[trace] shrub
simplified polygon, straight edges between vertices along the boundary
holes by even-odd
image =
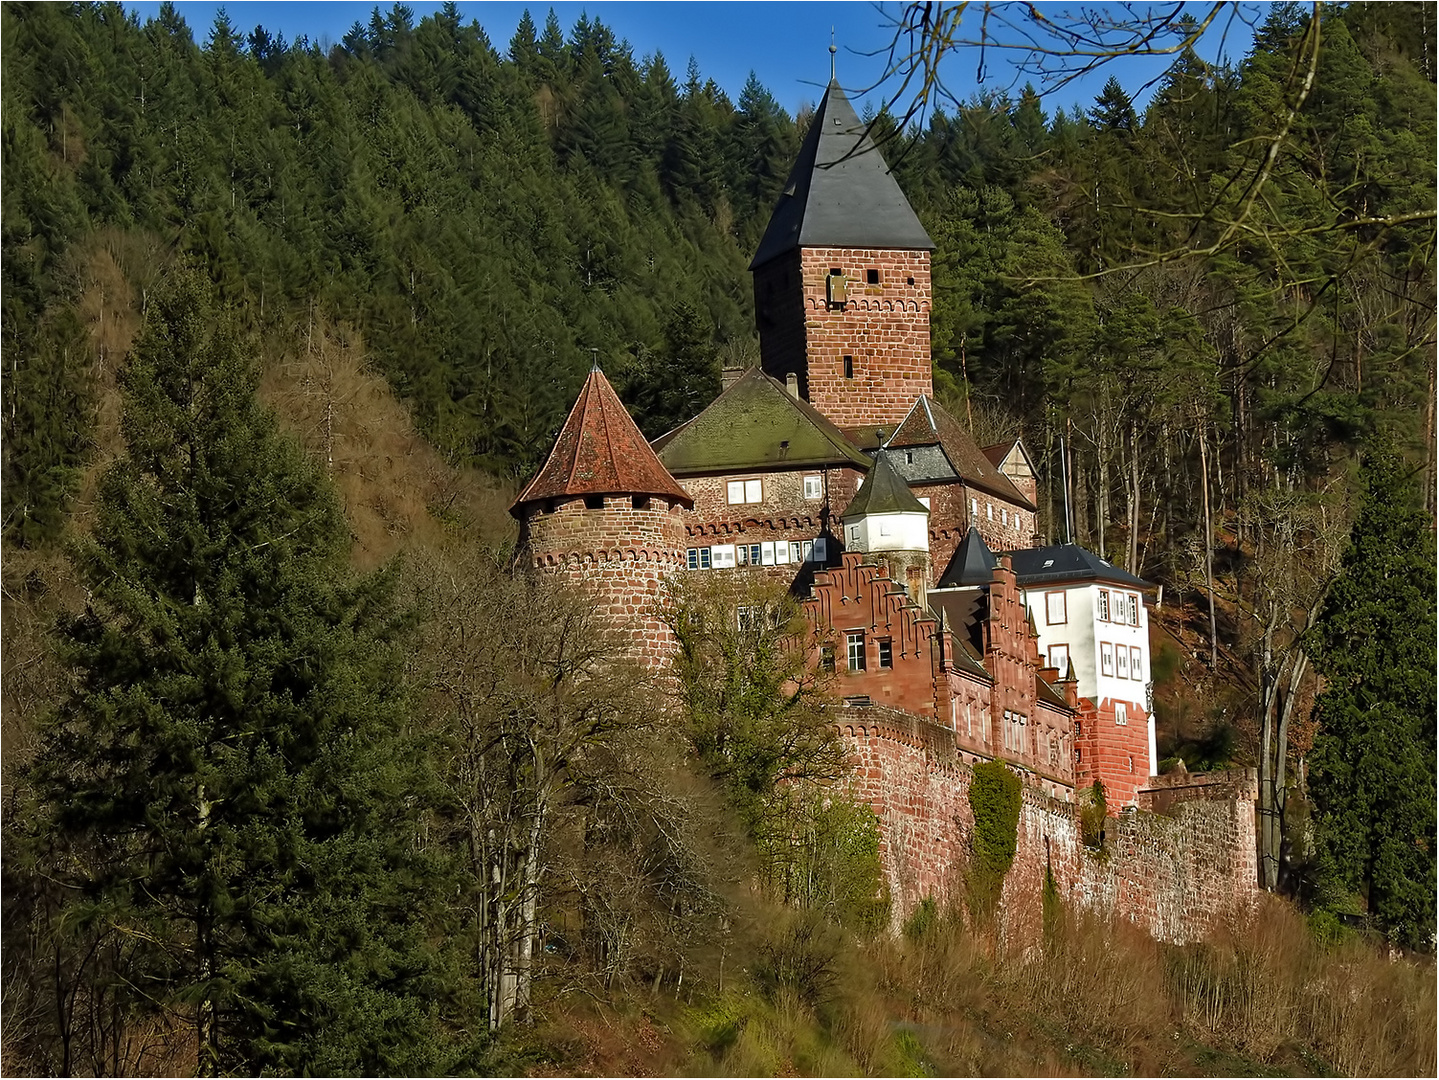
[[[1104,841],[1107,804],[1102,783],[1096,779],[1089,791],[1081,794],[1080,824],[1082,837],[1086,847],[1102,849]]]
[[[969,800],[974,817],[969,883],[970,912],[977,917],[988,917],[998,901],[1004,878],[1012,864],[1017,847],[1017,829],[1022,798],[1020,778],[1001,762],[995,761],[974,765]]]

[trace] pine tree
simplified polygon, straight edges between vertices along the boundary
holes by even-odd
[[[1312,783],[1321,873],[1342,890],[1364,894],[1371,916],[1390,938],[1411,947],[1433,948],[1435,927],[1436,847],[1435,538],[1412,479],[1397,454],[1382,443],[1369,451],[1361,468],[1366,490],[1338,578],[1333,583],[1311,643],[1315,664],[1327,681],[1315,708],[1321,731],[1314,744]]]
[[[200,1072],[276,1070],[373,1074],[434,1067],[428,1010],[412,992],[428,966],[418,942],[420,905],[403,883],[413,857],[405,828],[421,785],[398,733],[402,712],[391,574],[348,583],[344,569],[349,536],[335,494],[255,400],[256,373],[228,319],[212,314],[212,285],[196,270],[182,265],[151,295],[146,324],[123,373],[125,453],[103,478],[95,533],[76,557],[92,602],[64,627],[63,654],[74,674],[74,692],[46,727],[44,746],[31,775],[38,798],[31,838],[46,873],[67,887],[59,923],[129,937],[136,945],[123,976],[130,1016],[157,1009],[188,1018]]]

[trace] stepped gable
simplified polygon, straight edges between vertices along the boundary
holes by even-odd
[[[1076,544],[1062,544],[1041,548],[1019,549],[1009,553],[1018,585],[1023,588],[1043,583],[1095,580],[1118,584],[1141,590],[1153,590],[1154,585],[1106,561]]]
[[[927,508],[919,502],[886,455],[882,453],[876,457],[873,467],[857,493],[841,516],[846,519],[871,514],[912,513],[928,513]]]
[[[935,588],[944,589],[977,586],[987,586],[993,582],[993,570],[998,564],[998,560],[982,539],[977,529],[971,527],[967,531],[950,562]]]
[[[750,369],[697,416],[653,442],[658,462],[673,475],[772,468],[800,468],[842,464],[866,472],[872,465],[870,458],[848,441],[837,427],[807,402],[794,398],[784,386],[757,367]]]
[[[520,506],[541,500],[596,495],[658,495],[692,508],[693,501],[662,465],[600,370],[595,367],[590,373],[543,467],[510,506],[511,514],[520,518]]]
[[[929,397],[923,395],[884,443],[885,449],[939,445],[957,476],[968,484],[1030,511],[1037,511],[1037,507],[991,462],[962,424]]]
[[[812,120],[798,158],[772,214],[768,226],[750,266],[752,270],[797,247],[817,247],[932,251],[935,247],[837,81],[831,80]]]

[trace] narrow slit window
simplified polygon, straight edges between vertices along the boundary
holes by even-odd
[[[843,356],[844,379],[853,379],[854,375],[854,364],[852,355],[847,354]]]

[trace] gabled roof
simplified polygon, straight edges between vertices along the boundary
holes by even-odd
[[[847,465],[868,472],[872,463],[869,457],[846,440],[840,430],[809,403],[794,398],[784,386],[757,367],[748,371],[697,416],[653,442],[661,464],[675,475],[781,467],[796,468],[825,465]]]
[[[797,158],[749,269],[754,269],[797,247],[836,247],[916,250],[934,250],[934,246],[837,81],[830,82],[814,116]]]
[[[1091,581],[1102,581],[1124,585],[1138,589],[1152,589],[1153,585],[1123,569],[1116,567],[1076,544],[1063,544],[1039,548],[1019,549],[1009,553],[1017,584],[1022,588],[1042,583],[1061,583]]]
[[[1004,461],[1017,449],[1031,473],[1037,473],[1020,437],[1015,437],[1004,442],[981,448],[982,452],[989,461],[997,468],[1002,470]]]
[[[886,449],[939,444],[952,467],[965,483],[1032,511],[1037,509],[985,455],[965,428],[930,397],[922,395],[885,443]]]
[[[692,508],[693,502],[659,461],[601,371],[597,367],[591,371],[542,468],[511,505],[510,512],[518,517],[522,504],[552,498],[607,494],[655,495],[667,497]]]
[[[942,589],[975,586],[987,586],[993,582],[993,571],[999,561],[983,541],[977,529],[971,526],[960,543],[935,588]]]
[[[910,513],[928,514],[928,510],[914,495],[886,456],[882,453],[876,457],[873,467],[857,493],[841,516],[845,520],[871,514]]]

